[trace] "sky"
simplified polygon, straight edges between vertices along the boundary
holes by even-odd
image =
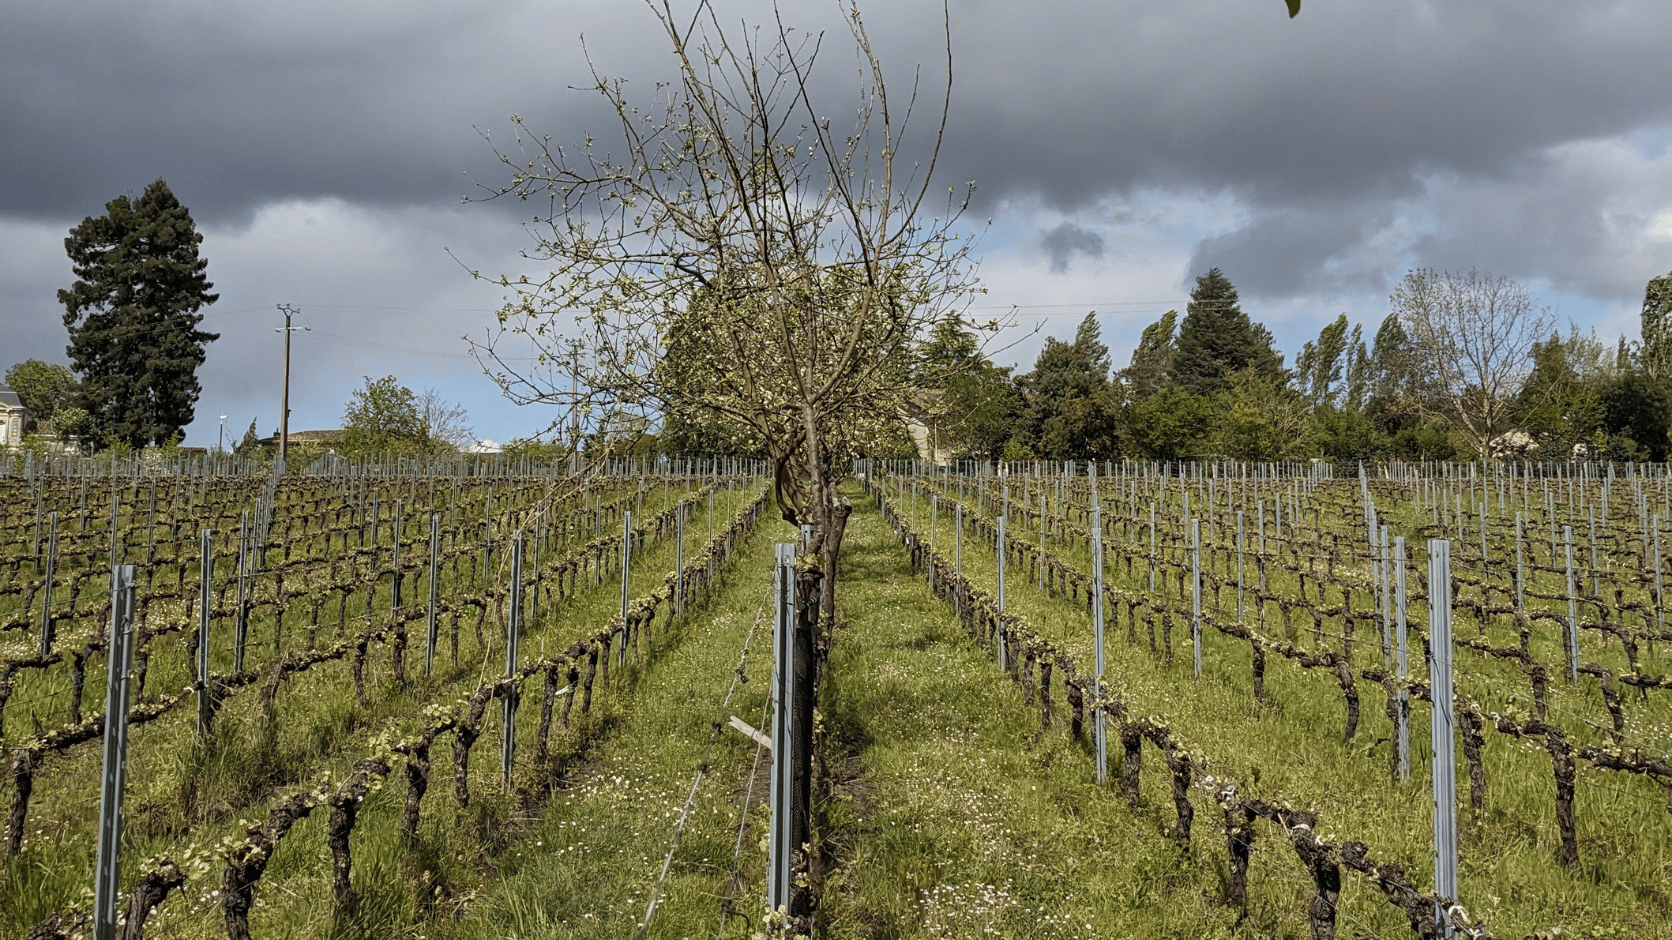
[[[1239,290],[1244,310],[1271,329],[1288,361],[1339,313],[1375,332],[1398,280],[1411,268],[1484,269],[1528,284],[1540,303],[1607,341],[1635,336],[1645,282],[1672,269],[1672,24],[1663,2],[1310,0],[1292,21],[1282,0],[1194,0],[1190,3],[950,0],[953,91],[937,178],[978,187],[966,222],[980,262],[975,314],[1013,319],[994,359],[1028,369],[1047,335],[1066,336],[1092,310],[1120,366],[1146,324],[1186,302],[1195,278],[1218,266]],[[369,377],[393,374],[415,391],[430,386],[467,407],[478,436],[500,441],[537,434],[559,416],[553,407],[506,402],[464,340],[488,336],[505,291],[470,273],[540,276],[522,206],[479,198],[508,179],[493,150],[511,137],[513,115],[560,144],[608,130],[590,76],[623,77],[647,102],[674,73],[667,40],[639,0],[521,0],[215,3],[210,0],[0,0],[0,368],[32,357],[67,363],[59,291],[74,280],[62,243],[70,227],[162,177],[195,217],[219,302],[206,309],[205,328],[221,333],[199,374],[204,389],[186,443],[213,447],[220,436],[277,429],[283,346],[281,303],[300,309],[292,350],[292,429],[339,427],[346,400]],[[897,0],[861,9],[893,90],[921,81],[920,134],[944,87],[947,23],[940,3]],[[838,4],[784,0],[783,21],[826,38],[816,82],[831,113],[852,115],[853,59]],[[770,24],[773,7],[758,0],[714,0],[722,24]]]

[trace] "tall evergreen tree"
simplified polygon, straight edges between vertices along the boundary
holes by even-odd
[[[201,389],[195,371],[204,362],[206,345],[220,336],[199,330],[201,308],[218,300],[206,275],[207,261],[198,255],[202,239],[188,211],[159,178],[136,200],[124,194],[107,203],[104,217],[88,217],[71,231],[65,243],[77,281],[57,296],[65,307],[64,322],[70,334],[69,356],[82,381],[77,403],[89,413],[88,439],[98,445],[118,441],[135,447],[169,441],[190,424]]]
[[[1265,327],[1255,323],[1241,310],[1235,288],[1217,267],[1198,279],[1180,329],[1172,372],[1174,382],[1197,396],[1210,396],[1228,388],[1230,373],[1251,369],[1264,378],[1276,381],[1283,379],[1282,357],[1273,347],[1273,338]]]

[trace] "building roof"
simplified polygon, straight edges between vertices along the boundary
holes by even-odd
[[[23,409],[25,407],[17,393],[10,389],[0,385],[0,407],[4,407],[14,409]]]
[[[323,444],[336,443],[343,438],[345,431],[341,429],[322,429],[318,430],[289,431],[288,438],[291,444]],[[276,446],[279,436],[276,432],[270,436],[257,442],[266,446]]]

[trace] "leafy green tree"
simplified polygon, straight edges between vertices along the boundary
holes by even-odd
[[[1130,409],[1127,427],[1133,448],[1143,457],[1161,460],[1177,460],[1197,455],[1207,430],[1211,415],[1210,402],[1190,393],[1180,386],[1170,385],[1145,400],[1133,404]]]
[[[735,422],[689,409],[675,407],[664,410],[659,438],[664,453],[693,457],[734,456],[757,458],[767,456],[757,437]]]
[[[1464,456],[1465,450],[1457,445],[1451,425],[1442,419],[1435,417],[1423,420],[1401,429],[1390,438],[1389,445],[1389,456],[1408,461],[1424,461],[1451,460]]]
[[[200,236],[188,211],[159,178],[136,200],[124,194],[106,204],[106,215],[88,218],[72,229],[65,243],[77,281],[57,296],[65,307],[64,322],[70,334],[69,356],[82,381],[76,402],[89,413],[89,438],[101,443],[119,441],[131,447],[167,442],[191,423],[201,388],[195,373],[205,360],[207,344],[220,336],[200,330],[201,308],[218,300],[206,275],[207,261],[199,256]]]
[[[954,318],[939,322],[922,348],[918,386],[929,399],[927,411],[937,447],[951,452],[957,458],[998,459],[1022,409],[1022,396],[1011,377],[1011,368],[994,366],[981,352],[978,338]]]
[[[1210,442],[1219,454],[1246,461],[1267,461],[1297,457],[1305,454],[1308,443],[1308,411],[1303,397],[1280,381],[1271,378],[1250,367],[1227,376],[1227,386],[1214,403],[1215,422]]]
[[[1400,400],[1418,395],[1417,359],[1415,350],[1396,313],[1390,314],[1381,324],[1374,339],[1369,358],[1368,394],[1371,400],[1379,398],[1389,401]]]
[[[52,429],[62,441],[82,441],[87,435],[91,420],[85,410],[75,405],[64,405],[56,410],[51,421]]]
[[[422,452],[431,445],[429,430],[421,415],[417,396],[390,374],[379,379],[365,378],[366,385],[353,392],[344,412],[344,433],[340,448],[347,456],[372,456]]]
[[[1362,324],[1354,324],[1347,340],[1345,371],[1344,402],[1349,409],[1362,410],[1367,403],[1374,374],[1374,363],[1362,337]]]
[[[71,404],[78,390],[78,384],[68,366],[31,359],[14,365],[5,373],[4,384],[18,394],[36,422],[50,423],[61,409]]]
[[[1381,459],[1386,453],[1386,441],[1369,415],[1361,410],[1342,408],[1327,404],[1314,409],[1311,415],[1311,435],[1319,453],[1324,459],[1340,465],[1353,466],[1360,462],[1369,462]]]
[[[1648,460],[1660,462],[1667,459],[1672,429],[1672,395],[1668,394],[1666,383],[1657,381],[1642,371],[1629,371],[1606,383],[1599,395],[1604,426],[1610,435],[1630,439]]]
[[[1072,395],[1063,400],[1056,414],[1047,421],[1043,429],[1041,453],[1050,459],[1069,460],[1087,459],[1104,460],[1120,456],[1123,450],[1122,410],[1113,394],[1104,390],[1090,396]]]
[[[1071,397],[1089,399],[1108,394],[1110,386],[1109,373],[1111,363],[1107,346],[1102,343],[1095,313],[1088,313],[1078,326],[1074,342],[1066,343],[1050,337],[1036,359],[1033,371],[1017,378],[1027,403],[1015,435],[1018,440],[1044,455],[1058,459],[1078,455],[1044,453],[1045,426]]]
[[[1172,380],[1197,396],[1210,396],[1226,390],[1231,374],[1248,368],[1268,379],[1279,381],[1283,379],[1282,357],[1274,348],[1272,335],[1263,325],[1253,323],[1241,309],[1235,288],[1217,267],[1198,279],[1180,329],[1172,371]]]
[[[262,449],[257,428],[257,420],[253,419],[239,443],[234,450],[234,454],[239,457],[252,457],[258,455]]]
[[[1575,443],[1590,440],[1602,425],[1604,419],[1600,385],[1583,380],[1570,356],[1570,348],[1556,332],[1547,341],[1534,344],[1531,357],[1533,366],[1521,391],[1522,424],[1549,456],[1565,456]]]
[[[1314,407],[1333,406],[1340,391],[1339,384],[1349,357],[1348,320],[1343,313],[1334,321],[1323,328],[1317,341],[1305,343],[1296,360],[1295,381],[1299,389]]]

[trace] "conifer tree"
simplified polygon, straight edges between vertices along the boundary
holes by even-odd
[[[1217,267],[1198,279],[1180,329],[1172,371],[1173,381],[1196,396],[1210,396],[1226,389],[1230,373],[1251,369],[1261,377],[1275,381],[1283,379],[1282,356],[1273,349],[1273,338],[1266,328],[1251,321],[1241,309],[1235,288]]]
[[[58,292],[71,342],[66,350],[82,381],[77,402],[89,415],[87,438],[97,446],[118,441],[134,447],[171,440],[191,422],[201,389],[195,372],[205,359],[205,347],[219,335],[199,330],[201,308],[216,301],[198,247],[202,240],[188,211],[159,178],[136,200],[124,194],[106,204],[106,215],[88,218],[72,229],[65,243],[77,280],[69,289]]]

